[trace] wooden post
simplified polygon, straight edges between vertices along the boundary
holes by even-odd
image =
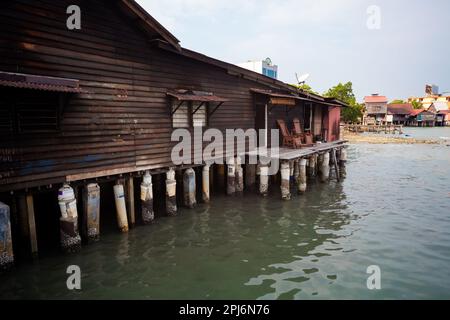
[[[83,190],[83,211],[84,222],[86,225],[87,234],[88,242],[94,242],[99,240],[100,234],[100,186],[95,183],[91,183],[86,186]]]
[[[202,199],[204,203],[209,203],[210,201],[210,165],[206,164],[203,168],[202,173]]]
[[[118,226],[121,232],[128,232],[128,223],[126,205],[125,200],[125,196],[124,187],[122,181],[117,181],[117,184],[113,187],[114,189],[115,203],[116,207],[116,211]]]
[[[234,195],[236,191],[235,181],[236,179],[236,173],[235,160],[234,158],[230,158],[228,161],[227,166],[228,164],[227,177],[227,195]]]
[[[336,149],[333,148],[331,151],[331,155],[332,161],[335,171],[336,176],[338,183],[340,180],[340,175],[337,160],[336,153]]]
[[[129,227],[132,228],[135,226],[135,211],[134,190],[134,181],[133,177],[128,177],[126,181],[126,199],[128,219],[129,223]]]
[[[183,185],[184,201],[184,205],[189,208],[194,208],[196,204],[196,181],[195,172],[192,168],[188,168],[190,169],[185,170],[183,177]]]
[[[176,187],[175,172],[171,167],[168,172],[166,174],[166,212],[168,216],[175,216],[177,213],[176,191]]]
[[[259,167],[260,175],[259,173],[260,179],[259,188],[259,192],[262,196],[266,196],[268,195],[269,181],[269,175],[268,177],[269,167],[266,165],[260,165]]]
[[[218,164],[216,165],[217,181],[217,187],[220,192],[224,192],[222,191],[225,190],[225,165],[223,164]]]
[[[14,257],[13,250],[11,229],[10,214],[10,210],[9,206],[1,202],[0,203],[0,270],[9,270],[13,266],[14,262]]]
[[[300,169],[300,160],[298,159],[296,159],[293,164],[294,168],[293,177],[296,185],[298,186],[299,181]]]
[[[281,195],[283,200],[290,200],[291,196],[290,191],[290,166],[288,161],[283,161],[281,164]]]
[[[289,182],[290,180],[290,185],[291,187],[294,186],[296,179],[295,181],[294,174],[295,169],[294,166],[294,161],[290,160],[292,161],[289,161],[290,173]]]
[[[307,160],[303,158],[299,160],[299,167],[298,186],[298,191],[299,193],[303,193],[306,191],[307,185],[306,166]]]
[[[247,164],[246,166],[245,183],[245,187],[249,190],[254,190],[256,182],[256,165],[252,164]]]
[[[26,237],[29,239],[30,243],[31,254],[33,258],[37,258],[38,254],[38,246],[36,229],[34,207],[33,194],[28,194],[24,196],[20,196],[19,201],[19,210],[22,212],[21,215],[24,219],[23,222],[26,223]]]
[[[314,178],[316,175],[316,167],[318,155],[316,154],[314,154],[309,157],[309,158],[306,170],[307,170],[307,176],[310,178]]]
[[[321,168],[320,173],[321,182],[327,182],[329,179],[329,175],[330,169],[329,165],[330,159],[330,155],[329,151],[326,151],[322,156]]]
[[[243,169],[241,163],[241,159],[239,156],[235,158],[235,166],[236,164],[235,171],[235,190],[237,194],[242,195],[244,190],[244,184]]]

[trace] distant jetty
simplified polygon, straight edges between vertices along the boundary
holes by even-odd
[[[345,132],[344,137],[345,140],[352,144],[357,143],[382,144],[441,144],[442,141],[435,139],[423,139],[406,137],[398,136],[395,137],[383,135],[367,135],[348,132]]]

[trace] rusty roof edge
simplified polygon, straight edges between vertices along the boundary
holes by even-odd
[[[298,89],[295,87],[282,81],[271,78],[233,64],[210,57],[206,55],[186,48],[181,47],[181,51],[176,51],[165,43],[161,41],[153,41],[153,44],[159,49],[171,51],[192,59],[216,66],[223,69],[240,74],[244,78],[259,83],[261,83],[274,89],[282,90],[304,96],[302,97],[318,102],[325,101],[325,98],[319,95],[308,93]]]
[[[127,9],[136,16],[143,22],[152,28],[160,34],[165,41],[166,41],[178,51],[181,51],[180,41],[169,31],[161,24],[154,18],[140,5],[134,0],[119,0],[125,7]]]

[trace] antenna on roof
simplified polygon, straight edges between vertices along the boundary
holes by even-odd
[[[304,74],[299,77],[298,76],[296,72],[295,74],[297,81],[298,85],[305,84],[306,80],[308,79],[310,75],[308,74]]]

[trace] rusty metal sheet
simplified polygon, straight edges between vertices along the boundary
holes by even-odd
[[[180,93],[168,92],[167,95],[175,98],[180,101],[188,101],[209,102],[227,102],[228,100],[224,98],[212,94],[208,94],[202,93],[196,94],[191,92],[187,93]]]
[[[26,74],[15,73],[1,72],[0,70],[0,86],[12,87],[15,88],[32,89],[50,91],[57,92],[78,93],[83,92],[79,85],[79,81],[74,79],[61,78],[42,76]]]

